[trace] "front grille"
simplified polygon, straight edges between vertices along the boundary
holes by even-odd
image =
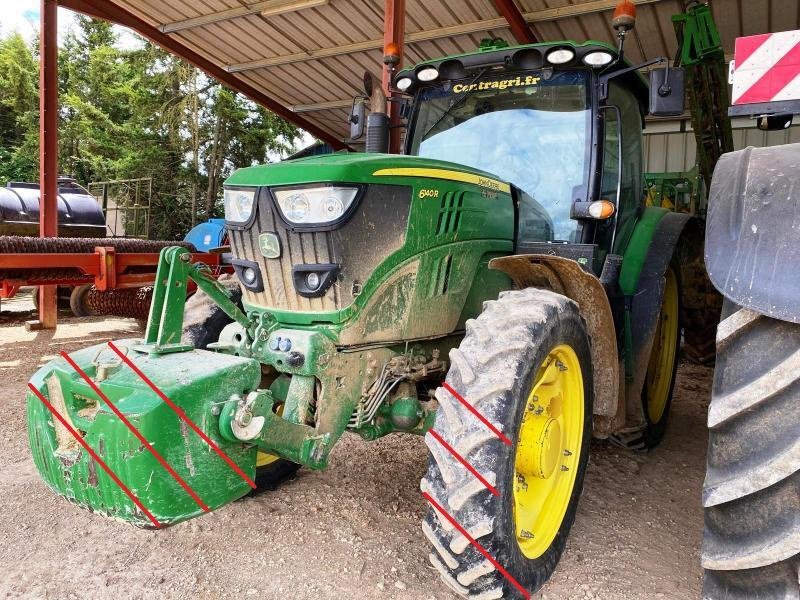
[[[256,262],[260,267],[264,283],[263,292],[254,292],[243,288],[243,298],[248,303],[276,309],[307,312],[315,312],[339,310],[351,304],[367,278],[384,259],[402,247],[405,239],[411,200],[411,189],[404,186],[370,185],[356,210],[345,224],[332,231],[297,233],[288,229],[276,211],[271,196],[264,189],[258,195],[255,220],[249,228],[229,230],[232,251],[235,257]],[[292,280],[292,266],[303,264],[322,264],[327,263],[339,264],[341,269],[337,282],[321,298],[305,298],[296,293]],[[259,247],[259,234],[273,231],[281,240],[281,255],[277,259],[268,259],[262,256]]]

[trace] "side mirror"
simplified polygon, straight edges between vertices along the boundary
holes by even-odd
[[[358,97],[354,99],[349,117],[350,131],[350,140],[358,140],[364,135],[366,126],[366,105],[367,99]]]
[[[650,102],[649,113],[654,116],[677,116],[684,113],[684,72],[682,68],[674,67],[667,67],[662,69],[654,69],[650,71]]]
[[[401,119],[407,120],[411,117],[413,109],[413,105],[410,98],[400,98],[394,100],[399,103],[399,111]]]

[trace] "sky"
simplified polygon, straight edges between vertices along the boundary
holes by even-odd
[[[32,40],[38,30],[40,15],[40,0],[5,0],[0,20],[0,34],[5,34],[16,30],[27,40]],[[65,9],[59,8],[59,32],[61,37],[66,33],[73,20],[71,12]]]
[[[6,34],[12,31],[17,31],[28,41],[33,40],[39,28],[40,12],[40,0],[0,0],[3,4],[2,11],[0,15],[0,35]],[[74,12],[58,7],[58,18],[59,40],[61,42],[66,34],[74,23]],[[137,41],[125,28],[117,27],[120,34],[120,41],[122,46],[135,46]]]

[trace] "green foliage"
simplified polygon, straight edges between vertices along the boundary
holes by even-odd
[[[38,178],[38,64],[32,50],[18,33],[13,33],[0,41],[0,180],[23,179],[32,175]]]
[[[150,238],[171,239],[182,237],[192,224],[221,214],[222,181],[236,168],[272,161],[295,150],[300,133],[295,126],[211,80],[191,66],[142,39],[137,47],[121,47],[115,27],[105,22],[77,15],[75,29],[66,35],[59,53],[59,166],[62,173],[72,175],[83,185],[98,181],[152,177]],[[11,180],[38,181],[38,49],[15,33],[0,39],[0,186]]]

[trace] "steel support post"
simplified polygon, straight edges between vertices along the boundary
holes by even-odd
[[[41,0],[40,11],[41,18],[40,39],[40,229],[40,237],[58,237],[58,228],[57,195],[58,191],[58,121],[57,40],[57,0]],[[57,323],[57,286],[39,286],[39,327],[46,329],[54,329]]]
[[[384,25],[384,65],[382,82],[384,91],[389,99],[395,96],[390,87],[393,74],[402,66],[404,50],[405,24],[405,0],[385,0]],[[390,120],[390,137],[389,152],[399,154],[401,145],[401,128],[400,107],[398,103],[390,100],[388,104],[388,112]]]
[[[518,7],[513,0],[493,0],[496,7],[509,24],[511,31],[518,43],[523,44],[532,44],[538,41]]]

